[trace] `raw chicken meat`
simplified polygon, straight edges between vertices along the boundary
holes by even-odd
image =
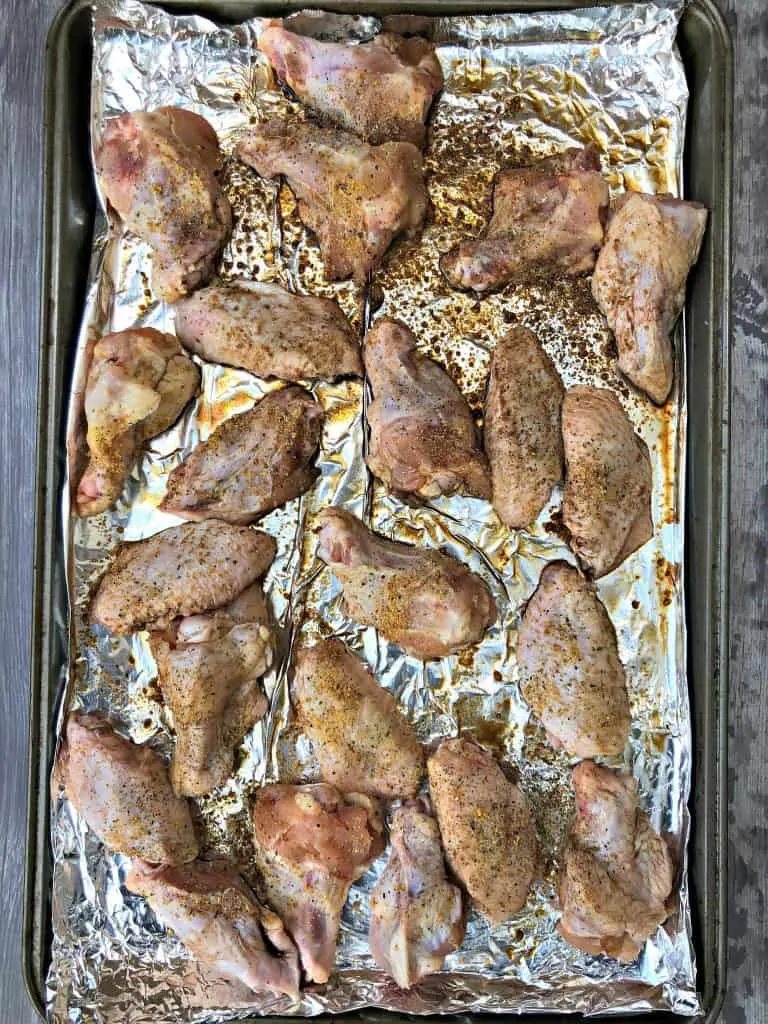
[[[68,717],[57,769],[67,797],[97,835],[112,851],[156,863],[181,864],[194,859],[198,854],[198,845],[187,802],[173,793],[164,761],[152,748],[135,744],[117,734],[107,720],[100,715],[75,712]]]
[[[301,100],[342,127],[354,132],[373,145],[392,140],[422,145],[425,137],[425,121],[434,96],[443,86],[442,69],[431,44],[422,38],[406,38],[392,34],[379,35],[369,42],[356,45],[320,41],[290,32],[278,24],[269,27],[262,33],[258,44],[279,77]]]
[[[377,804],[361,794],[341,794],[328,784],[299,786],[269,784],[258,791],[253,813],[256,862],[263,878],[268,900],[281,916],[298,949],[302,965],[309,981],[325,983],[333,971],[341,914],[351,883],[362,875],[370,863],[384,849],[383,824]]]
[[[624,669],[619,658],[616,637],[611,621],[592,584],[582,577],[578,570],[564,562],[552,562],[545,567],[537,587],[524,612],[518,634],[517,651],[522,695],[546,730],[553,745],[581,758],[622,754],[628,738],[631,721]]]
[[[515,914],[524,906],[537,869],[537,841],[527,801],[519,787],[508,780],[491,754],[483,748],[465,739],[443,740],[428,762],[430,789],[449,865],[466,888],[474,903],[495,926]]]
[[[236,281],[231,283],[213,285],[198,291],[176,305],[176,332],[184,345],[206,360],[244,369],[262,378],[276,377],[288,381],[317,378],[334,378],[347,375],[363,376],[360,347],[352,326],[336,302],[325,298],[294,294],[273,283]]]
[[[99,584],[90,606],[90,619],[117,634],[127,634],[143,628],[158,630],[166,628],[177,616],[188,616],[211,610],[229,602],[265,573],[275,555],[276,545],[272,537],[245,527],[238,527],[216,521],[208,521],[169,528],[145,540],[120,544],[114,560]]]
[[[389,540],[368,530],[356,517],[338,508],[326,508],[320,515],[319,557],[329,565],[343,586],[345,605],[350,616],[363,624],[373,626],[387,639],[399,645],[408,653],[424,659],[442,657],[480,640],[483,633],[496,619],[496,607],[485,583],[454,558],[432,549],[422,549]]]
[[[608,186],[601,174],[598,150],[591,146],[569,149],[558,155],[544,159],[529,167],[502,171],[496,176],[493,194],[493,215],[483,238],[462,243],[441,258],[441,269],[452,287],[483,293],[498,289],[509,283],[542,271],[572,275],[587,273],[594,267],[596,253],[603,241],[603,225],[609,197]]]
[[[80,516],[93,516],[112,507],[122,492],[126,479],[143,444],[172,425],[198,390],[201,372],[173,336],[150,328],[139,328],[106,335],[94,346],[86,380],[84,406],[88,425],[87,438],[89,461],[78,487],[76,502]]]
[[[492,355],[485,411],[485,449],[490,463],[493,485],[493,504],[501,520],[511,528],[525,528],[535,521],[563,474],[563,446],[561,430],[561,412],[564,390],[559,374],[534,333],[519,325],[498,340]]]
[[[603,953],[630,962],[638,955],[645,941],[668,916],[667,902],[673,887],[674,868],[667,844],[653,829],[647,816],[637,805],[635,779],[585,760],[573,770],[573,784],[576,795],[577,813],[566,848],[559,890],[562,913],[558,929],[568,943],[590,954]]]
[[[322,778],[342,791],[364,792],[383,798],[415,796],[424,770],[424,751],[412,727],[389,692],[378,684],[361,661],[349,652],[340,640],[325,640],[310,648],[303,648],[297,653],[294,695],[299,713],[299,722],[314,743]]]
[[[222,977],[245,985],[255,992],[269,991],[299,999],[299,969],[297,952],[279,917],[259,903],[234,866],[226,861],[209,861],[196,860],[181,867],[153,867],[140,861],[134,863],[126,879],[126,888],[144,897],[161,922],[175,934],[196,960],[211,967]]]
[[[634,385],[660,405],[668,398],[673,379],[673,365],[670,332],[683,306],[687,276],[698,257],[707,221],[707,209],[698,203],[682,201],[668,195],[654,196],[629,192],[620,197],[607,229],[605,243],[598,258],[592,281],[593,294],[615,335],[619,354],[618,367]]]
[[[446,956],[460,946],[465,932],[465,920],[461,890],[447,881],[439,830],[425,800],[405,804],[394,811],[390,832],[391,851],[389,860],[370,898],[371,916],[369,938],[371,953],[377,964],[389,974],[400,988],[408,989],[427,975],[440,970]]]
[[[275,645],[268,612],[260,585],[252,584],[234,601],[215,611],[176,620],[168,630],[150,634],[150,645],[158,667],[158,680],[165,704],[173,715],[175,742],[170,774],[175,793],[187,796],[203,795],[224,784],[232,771],[234,748],[253,725],[263,717],[268,705],[258,682],[272,664]]]
[[[402,234],[410,237],[421,227],[428,205],[420,151],[410,143],[392,142],[373,147],[344,132],[323,129],[307,123],[292,124],[270,120],[246,134],[237,148],[237,155],[265,178],[285,177],[296,196],[302,221],[317,237],[329,279],[338,280],[354,276],[356,283],[363,284],[372,270],[378,265],[395,237]]]
[[[373,393],[373,401],[367,409],[370,429],[370,452],[366,461],[372,472],[395,491],[414,493],[429,498],[458,491],[490,499],[489,467],[479,444],[478,433],[466,400],[448,373],[436,362],[417,350],[415,337],[403,323],[389,319],[378,320],[366,336],[364,352],[365,366]]]
[[[307,391],[294,384],[264,397],[250,410],[224,421],[205,442],[200,443],[170,475],[165,496],[160,506],[162,510],[191,520],[216,519],[235,524],[246,524],[307,491],[319,475],[313,463],[320,441],[324,417],[322,408]]]
[[[646,445],[635,433],[631,423],[618,398],[610,390],[578,385],[568,390],[563,403],[563,432],[566,466],[563,506],[563,520],[571,534],[570,543],[574,551],[595,577],[601,577],[614,569],[652,537],[651,499],[652,481],[650,458]]]
[[[170,302],[205,283],[213,276],[218,255],[229,238],[232,221],[230,206],[217,177],[222,163],[216,132],[205,119],[190,111],[174,107],[162,107],[154,111],[130,113],[108,119],[104,125],[101,142],[96,151],[96,167],[106,199],[122,219],[124,226],[150,245],[153,251],[153,282],[162,298]]]

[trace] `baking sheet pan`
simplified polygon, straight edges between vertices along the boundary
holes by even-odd
[[[718,24],[709,5],[698,3],[687,11],[680,36],[693,95],[690,117],[691,139],[718,147],[713,155],[696,154],[686,169],[690,192],[713,209],[712,225],[699,269],[693,279],[686,324],[689,338],[690,393],[698,398],[691,415],[688,494],[692,496],[687,531],[687,561],[691,668],[697,751],[701,765],[695,781],[692,857],[699,866],[693,879],[699,934],[704,924],[705,945],[699,944],[699,968],[705,1007],[714,1004],[719,984],[708,963],[716,967],[722,952],[722,914],[718,917],[723,881],[718,873],[721,845],[711,846],[712,837],[720,840],[718,792],[724,791],[713,773],[712,743],[720,751],[720,705],[724,692],[724,667],[720,662],[720,645],[707,646],[722,630],[726,607],[723,574],[700,578],[726,553],[722,547],[713,550],[726,522],[717,506],[727,494],[727,477],[716,470],[723,453],[716,434],[724,422],[727,376],[727,235],[728,155],[721,142],[729,137],[727,100],[729,63],[726,37],[717,35]],[[50,754],[52,709],[48,702],[55,694],[66,649],[62,643],[67,604],[62,591],[61,566],[54,558],[59,524],[50,518],[57,505],[61,468],[55,461],[61,446],[61,397],[67,388],[56,387],[52,403],[44,392],[50,383],[45,365],[41,371],[41,417],[47,410],[55,414],[54,422],[42,420],[41,454],[47,475],[53,472],[38,522],[43,546],[43,588],[37,591],[35,653],[46,660],[34,662],[32,762],[28,912],[25,952],[29,975],[40,981],[47,943],[46,866],[39,853],[47,851],[47,776]],[[83,54],[70,68],[88,63],[89,22],[87,8],[76,3],[62,16],[53,34],[48,66],[56,78],[55,94],[49,94],[49,115],[64,117],[60,130],[49,122],[49,156],[44,281],[55,301],[43,318],[59,386],[67,380],[66,351],[71,350],[79,307],[70,300],[68,325],[60,322],[65,302],[74,298],[72,279],[68,291],[62,291],[61,252],[72,252],[73,228],[80,227],[87,247],[92,206],[86,128],[61,108],[68,106],[62,93],[75,42]],[[196,5],[205,15],[246,17],[265,10],[252,4]],[[720,617],[700,638],[694,628],[703,595],[708,599],[702,610]],[[488,9],[475,4],[440,4],[440,13]],[[73,220],[72,197],[91,204]],[[696,92],[696,61],[706,57],[707,41],[711,53],[699,68],[701,88]],[[436,10],[434,4],[409,5],[410,10]],[[703,651],[707,656],[700,675],[695,663]],[[363,9],[361,5],[336,5],[336,9]],[[696,180],[705,167],[709,172],[708,181]],[[378,13],[383,8],[367,4],[364,10]],[[711,59],[720,50],[719,72]],[[707,547],[696,545],[697,530]],[[700,585],[689,582],[699,572]],[[700,837],[703,816],[708,824]]]

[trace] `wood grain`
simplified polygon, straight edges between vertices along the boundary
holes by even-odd
[[[765,0],[720,0],[734,34],[736,57],[734,248],[734,336],[732,406],[732,606],[729,823],[730,833],[729,993],[724,1016],[728,1024],[768,1022],[768,534],[768,263],[765,239],[765,212],[768,207],[768,19]],[[3,158],[0,173],[0,435],[3,439],[0,469],[0,748],[4,762],[0,794],[0,1022],[31,1024],[36,1018],[24,990],[20,967],[22,886],[25,836],[29,622],[31,612],[32,524],[38,318],[43,72],[46,31],[59,6],[58,0],[4,0],[0,8],[0,134]]]

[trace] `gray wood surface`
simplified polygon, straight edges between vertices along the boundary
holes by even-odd
[[[768,255],[765,242],[768,199],[768,7],[767,0],[720,0],[734,35],[736,58],[734,247],[733,444],[732,477],[732,603],[729,825],[730,836],[729,989],[724,1016],[728,1024],[768,1022],[768,571]],[[2,0],[0,7],[0,269],[0,611],[0,857],[0,1023],[26,1024],[36,1019],[25,994],[20,967],[22,886],[25,837],[29,621],[31,612],[32,524],[38,321],[43,71],[46,32],[60,0]]]

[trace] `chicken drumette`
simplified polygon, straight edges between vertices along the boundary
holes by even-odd
[[[151,246],[153,253],[153,280],[159,294],[168,301],[173,301],[209,280],[213,275],[217,258],[231,232],[231,208],[217,177],[222,163],[217,134],[205,119],[190,111],[174,107],[163,107],[151,112],[128,113],[106,120],[96,154],[96,166],[106,198],[128,228]]]
[[[442,69],[431,44],[422,38],[407,38],[389,33],[378,36],[370,42],[356,45],[320,41],[296,34],[279,25],[271,25],[260,35],[259,46],[282,81],[304,102],[342,127],[354,132],[373,145],[389,141],[406,141],[421,147],[425,136],[425,121],[434,96],[443,86]]]
[[[172,335],[146,328],[127,330],[107,335],[94,345],[86,382],[84,403],[87,425],[88,464],[79,482],[76,501],[79,514],[83,516],[95,515],[112,507],[122,491],[127,477],[143,444],[171,426],[197,391],[200,380],[200,371]]]
[[[365,337],[365,366],[373,393],[373,400],[368,409],[370,448],[367,463],[372,472],[395,491],[408,492],[429,498],[458,491],[490,499],[489,466],[479,444],[478,433],[467,401],[448,373],[436,362],[417,350],[415,337],[403,323],[384,318],[377,322]]]
[[[371,146],[344,132],[323,129],[308,123],[293,124],[270,121],[247,133],[238,146],[237,155],[265,178],[285,177],[297,198],[301,220],[317,236],[328,276],[332,281],[353,276],[360,285],[380,262],[393,239],[400,234],[411,236],[420,228],[427,209],[427,198],[420,151],[408,142],[387,142],[380,146]]]
[[[638,806],[635,779],[585,760],[572,771],[577,811],[565,852],[559,890],[562,913],[558,929],[567,942],[590,954],[604,953],[628,962],[638,955],[645,941],[668,916],[667,902],[672,889],[674,873],[672,859],[666,843],[653,829],[647,816]]]
[[[496,613],[494,602],[484,582],[455,559],[436,550],[422,549],[389,540],[368,530],[359,519],[338,508],[327,508],[320,515],[321,530],[318,553],[342,583],[345,603],[350,616],[367,625],[374,626],[386,639],[398,644],[407,652],[421,658],[442,657],[479,640],[485,629],[495,621]]]

